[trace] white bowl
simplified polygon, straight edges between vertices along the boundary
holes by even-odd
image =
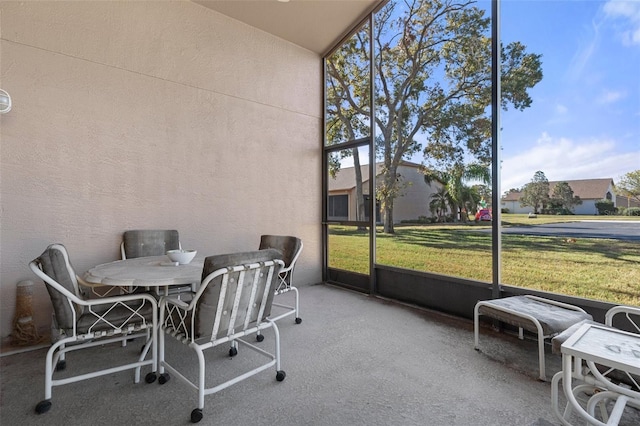
[[[170,250],[166,252],[166,254],[172,262],[177,262],[180,264],[186,264],[190,263],[197,254],[197,250],[183,250],[179,249],[177,250]]]

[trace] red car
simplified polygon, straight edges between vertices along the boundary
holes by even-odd
[[[492,217],[491,210],[487,209],[481,209],[476,213],[475,217],[475,221],[492,221]]]

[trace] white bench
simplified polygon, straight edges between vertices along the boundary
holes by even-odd
[[[519,339],[524,339],[523,329],[537,334],[539,357],[540,380],[546,381],[544,349],[544,339],[553,337],[575,324],[584,320],[592,320],[592,316],[577,306],[529,295],[524,295],[481,301],[476,304],[474,311],[474,327],[475,349],[479,351],[479,315],[487,316],[519,328]]]

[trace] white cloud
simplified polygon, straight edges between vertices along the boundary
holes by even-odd
[[[555,108],[556,113],[562,115],[566,114],[568,112],[568,108],[564,105],[560,104],[557,104]]]
[[[601,25],[594,21],[591,24],[592,35],[590,32],[586,37],[590,39],[576,50],[567,69],[567,74],[570,79],[575,79],[580,77],[589,62],[590,62],[591,58],[595,53],[600,43],[600,33],[599,29]]]
[[[634,0],[610,0],[603,6],[603,11],[607,17],[616,19],[619,26],[617,29],[624,45],[636,45],[640,46],[640,1]]]
[[[600,96],[597,100],[598,103],[603,104],[608,104],[613,103],[625,97],[626,97],[626,93],[618,91],[604,90]]]
[[[562,137],[553,137],[544,132],[534,145],[512,156],[503,158],[501,174],[501,191],[503,192],[511,188],[520,188],[531,180],[535,172],[539,170],[545,173],[546,178],[551,181],[602,178],[612,178],[616,180],[621,176],[626,173],[640,168],[640,148],[634,152],[621,153],[616,151],[616,142],[610,139],[594,139],[578,141]]]

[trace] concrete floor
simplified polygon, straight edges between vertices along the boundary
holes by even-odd
[[[558,425],[550,407],[550,383],[537,380],[537,355],[535,343],[483,328],[480,342],[482,353],[473,349],[473,322],[397,304],[320,283],[300,288],[302,324],[296,325],[290,316],[279,323],[282,343],[282,367],[288,375],[283,382],[276,382],[274,371],[270,369],[205,399],[203,425],[410,425],[539,426]],[[34,414],[34,407],[44,396],[43,384],[45,348],[0,358],[1,378],[0,424],[5,425],[141,425],[152,424],[175,425],[190,424],[190,411],[197,406],[197,392],[174,378],[164,385],[133,382],[133,371],[127,371],[54,388],[51,411],[42,415]],[[134,341],[125,348],[114,346],[96,348],[67,356],[68,370],[105,362],[115,356],[135,356],[141,345]],[[213,378],[219,372],[218,367],[228,372],[248,365],[250,351],[242,351],[232,359],[226,355],[228,348],[222,347],[208,358]],[[176,359],[191,375],[195,374],[195,357],[175,341],[168,341],[168,360]],[[549,377],[560,369],[560,357],[547,353],[547,373]],[[269,330],[262,345],[271,350],[271,335]]]

